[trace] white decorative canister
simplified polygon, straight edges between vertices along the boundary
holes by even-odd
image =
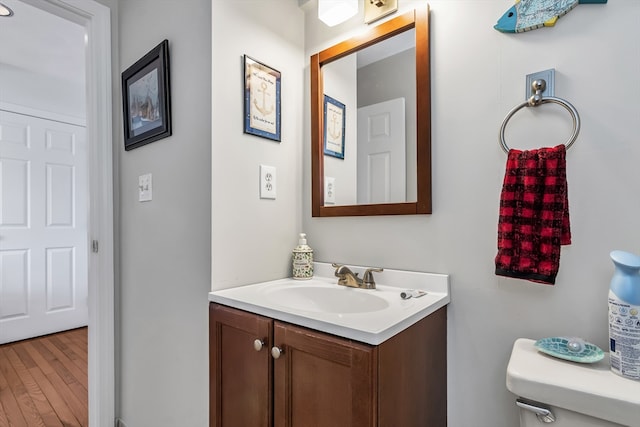
[[[304,233],[300,233],[299,238],[299,243],[293,251],[293,279],[304,280],[311,279],[313,276],[313,250],[307,245],[306,234]]]

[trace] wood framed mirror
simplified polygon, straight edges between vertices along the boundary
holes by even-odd
[[[398,16],[370,29],[365,33],[342,42],[311,56],[310,62],[311,82],[312,205],[312,217],[431,214],[431,117],[429,30],[429,10],[426,6]],[[344,59],[352,64],[348,72],[351,76],[349,82],[342,81],[342,87],[351,87],[350,91],[370,94],[373,87],[383,87],[392,82],[414,82],[407,97],[402,97],[402,119],[383,119],[378,125],[370,119],[356,120],[366,108],[361,108],[359,95],[342,95],[347,101],[335,95],[337,85],[329,82],[329,77],[342,68]],[[412,57],[415,71],[405,64],[403,69],[382,73],[387,81],[377,81],[360,88],[359,72],[352,69],[366,52],[377,47],[384,51],[394,50],[388,44],[402,38],[412,40],[415,46],[403,53]],[[366,145],[357,137],[388,134],[391,120],[402,123],[406,134],[405,175],[398,180],[401,185],[395,196],[389,194],[394,185],[389,171],[394,155],[367,152]],[[343,167],[349,161],[354,162],[357,172],[350,171],[356,183],[342,175],[338,178],[327,175],[332,166]],[[346,202],[336,202],[336,196],[348,186]],[[391,56],[386,62],[396,65],[402,61],[399,57]],[[357,131],[349,129],[349,123],[358,122]],[[386,113],[377,116],[387,118]]]

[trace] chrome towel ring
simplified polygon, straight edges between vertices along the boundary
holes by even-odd
[[[510,149],[505,140],[505,136],[504,135],[507,123],[516,112],[525,107],[536,107],[542,104],[549,103],[555,103],[565,108],[571,115],[573,123],[573,131],[569,139],[565,144],[567,151],[576,140],[580,130],[580,118],[576,109],[567,101],[563,99],[555,97],[543,97],[540,93],[545,89],[546,83],[543,79],[532,82],[532,87],[535,91],[535,94],[526,101],[512,109],[506,116],[501,126],[499,136],[501,145],[504,151],[508,154]]]

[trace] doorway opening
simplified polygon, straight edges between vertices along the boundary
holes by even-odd
[[[84,28],[86,60],[86,89],[87,191],[87,228],[86,245],[88,249],[87,257],[88,307],[88,380],[89,426],[113,425],[115,416],[114,279],[114,223],[112,117],[111,28],[109,8],[92,0],[2,0],[17,13],[21,4],[32,6],[39,10],[67,20]],[[56,168],[55,172],[64,180],[67,170]],[[69,254],[63,251],[52,254],[64,260]],[[54,33],[46,37],[55,37]]]

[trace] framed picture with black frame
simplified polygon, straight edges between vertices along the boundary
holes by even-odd
[[[166,137],[171,135],[172,131],[171,124],[169,58],[169,47],[168,40],[164,40],[130,67],[122,73],[122,86],[124,137],[124,146],[127,151]]]
[[[280,142],[281,138],[281,73],[274,69],[244,54],[244,133],[258,136]]]
[[[323,116],[324,128],[324,154],[335,157],[340,159],[344,159],[345,139],[345,116],[346,108],[344,104],[327,95],[324,95],[324,112]]]

